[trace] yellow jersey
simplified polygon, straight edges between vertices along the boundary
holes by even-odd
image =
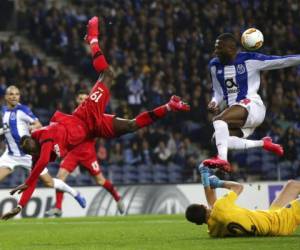
[[[213,207],[207,223],[209,234],[214,237],[237,236],[256,236],[279,235],[288,235],[294,232],[297,227],[300,223],[300,200],[294,200],[287,207],[283,208],[264,210],[251,210],[239,207],[235,203],[237,196],[236,192],[230,191],[230,192],[216,201]]]

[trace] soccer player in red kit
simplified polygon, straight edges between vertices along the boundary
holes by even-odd
[[[25,137],[22,141],[22,147],[23,151],[31,155],[37,160],[30,175],[23,184],[13,189],[10,194],[17,192],[21,193],[25,190],[18,204],[19,207],[15,208],[1,217],[4,219],[8,219],[16,215],[28,202],[35,188],[39,174],[54,157],[56,155],[63,158],[67,152],[71,150],[84,141],[95,137],[110,138],[114,138],[122,135],[126,133],[130,133],[149,125],[164,117],[170,112],[185,111],[189,111],[190,107],[177,96],[172,96],[167,104],[158,107],[151,111],[146,111],[140,114],[135,118],[130,120],[116,117],[116,116],[104,113],[105,109],[110,97],[109,87],[113,79],[113,73],[106,60],[98,44],[98,36],[99,32],[98,25],[98,17],[93,17],[88,23],[86,40],[89,44],[92,52],[94,69],[101,75],[92,89],[88,97],[70,116],[57,111],[52,118],[50,125],[34,132],[31,137]]]
[[[98,162],[96,153],[95,148],[95,142],[93,138],[82,143],[77,146],[66,155],[60,165],[60,167],[57,175],[57,179],[62,180],[66,180],[70,173],[72,173],[78,165],[80,165],[88,170],[91,176],[95,178],[96,183],[100,185],[108,191],[112,195],[114,199],[117,203],[117,208],[122,215],[125,211],[125,207],[120,195],[117,191],[113,184],[102,175],[101,169]],[[62,204],[64,193],[58,190],[56,192],[56,200],[55,207],[46,212],[46,215],[51,216],[62,216]],[[77,104],[79,105],[88,97],[88,93],[83,91],[79,91],[77,95],[76,100]]]

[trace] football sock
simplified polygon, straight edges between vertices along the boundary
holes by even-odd
[[[71,187],[61,180],[56,178],[53,178],[54,186],[54,188],[60,191],[66,192],[70,194],[70,195],[74,197],[79,193],[76,190]]]
[[[218,150],[218,154],[220,158],[227,161],[228,145],[229,132],[227,123],[221,120],[217,120],[213,122],[214,130],[215,128],[215,133],[216,145]]]
[[[263,147],[263,141],[261,140],[250,140],[241,138],[234,136],[230,136],[228,140],[228,148],[231,149],[246,149],[259,147]]]
[[[151,111],[147,111],[142,113],[138,115],[135,119],[137,126],[141,128],[147,126],[151,125],[153,123],[157,120],[162,118],[167,114],[168,110],[166,106],[167,105],[163,105],[159,107],[158,107]]]
[[[103,189],[104,188],[112,195],[115,200],[115,201],[119,201],[121,197],[120,196],[113,184],[108,180],[106,180],[103,185]]]
[[[99,73],[100,73],[106,69],[107,69],[109,65],[108,64],[105,57],[102,52],[99,46],[98,42],[92,42],[91,41],[90,46],[92,52],[93,62],[94,69]]]
[[[210,173],[209,168],[205,166],[201,163],[198,168],[199,171],[201,175],[201,181],[203,186],[206,187],[210,186],[210,182],[209,179]]]
[[[63,192],[56,190],[56,201],[55,208],[57,208],[61,210],[62,208],[62,203],[64,195],[64,192]]]

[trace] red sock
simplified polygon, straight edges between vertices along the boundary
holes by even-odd
[[[105,188],[113,197],[116,201],[119,201],[121,197],[120,196],[116,189],[113,185],[109,180],[106,180],[104,184],[103,183],[103,188]]]
[[[108,64],[100,48],[98,43],[93,43],[89,45],[92,52],[93,61],[93,65],[95,70],[100,73],[101,72],[108,68]]]
[[[162,118],[166,115],[168,111],[166,107],[166,105],[161,105],[163,106],[158,107],[151,111],[147,111],[140,114],[135,118],[136,123],[140,128],[151,125],[151,124],[157,120]]]
[[[57,208],[61,210],[62,208],[62,204],[64,193],[65,192],[57,191],[56,192],[56,201],[55,208]]]

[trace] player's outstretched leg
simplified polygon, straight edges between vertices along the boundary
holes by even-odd
[[[185,112],[190,110],[190,106],[186,103],[182,101],[180,97],[173,95],[167,104],[160,106],[150,111],[147,111],[143,112],[133,119],[131,120],[119,118],[118,117],[113,120],[113,125],[116,135],[119,136],[124,134],[133,132],[141,128],[148,126],[152,124],[156,121],[163,118],[170,112],[176,112],[183,111]]]
[[[228,142],[228,148],[231,149],[243,149],[258,148],[262,148],[267,151],[272,152],[278,156],[282,156],[284,153],[283,147],[279,144],[274,143],[272,142],[272,138],[268,137],[265,137],[260,140],[250,140],[234,136],[230,136]]]
[[[99,21],[98,17],[95,16],[89,20],[87,27],[87,33],[85,37],[85,40],[90,46],[91,51],[93,59],[93,65],[95,70],[99,73],[100,73],[108,69],[109,66],[104,55],[103,54],[98,42],[99,32]]]
[[[82,208],[85,208],[86,206],[86,201],[84,197],[82,197],[80,193],[76,190],[68,185],[63,181],[59,179],[55,178],[52,178],[48,173],[44,175],[41,175],[40,177],[46,186],[55,188],[57,190],[68,193],[77,201]]]

